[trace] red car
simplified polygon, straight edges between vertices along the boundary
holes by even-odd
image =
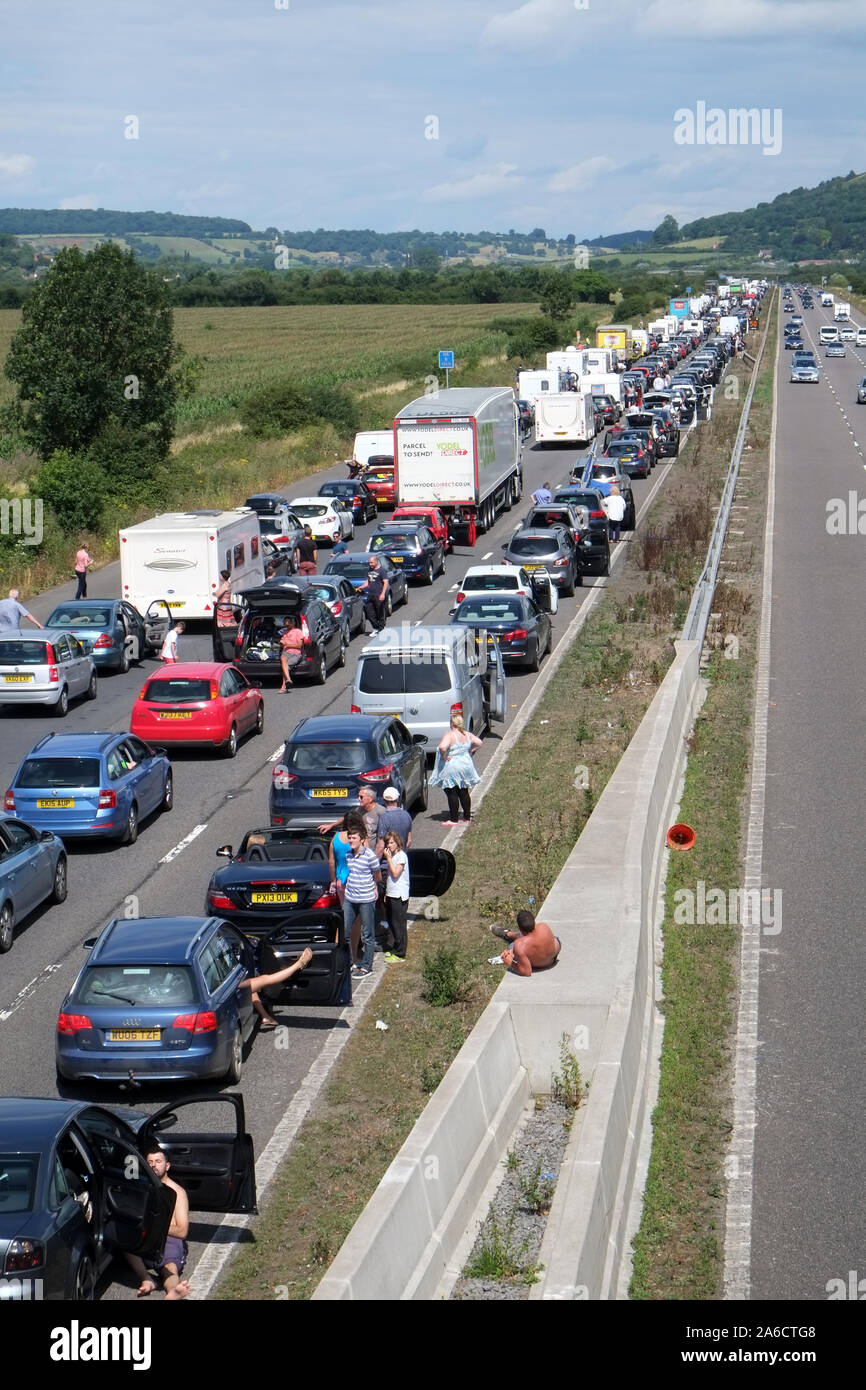
[[[396,501],[396,489],[395,466],[393,457],[388,455],[378,456],[374,455],[369,460],[361,476],[363,481],[372,493],[379,507],[394,508]]]
[[[239,738],[248,732],[263,733],[264,701],[260,690],[250,684],[246,677],[231,664],[211,662],[171,663],[148,679],[133,707],[130,728],[133,733],[155,745],[182,744],[199,744],[221,748],[227,757],[234,757],[237,752]]]
[[[423,524],[431,531],[436,539],[442,541],[445,546],[447,553],[453,551],[453,541],[449,533],[447,522],[441,510],[437,507],[420,504],[402,504],[395,509],[391,521],[396,522],[405,520]]]

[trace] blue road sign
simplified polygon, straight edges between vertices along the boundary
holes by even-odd
[[[454,369],[454,350],[440,350],[438,354],[438,365],[440,369]]]

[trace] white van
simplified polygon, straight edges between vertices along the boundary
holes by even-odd
[[[856,330],[856,346],[861,347],[866,347],[866,327],[861,327]]]
[[[563,443],[586,442],[594,439],[596,433],[595,416],[591,392],[582,390],[565,392],[539,398],[536,405],[535,433],[536,443]]]
[[[834,325],[822,325],[819,330],[819,343],[823,345],[840,342],[839,328]]]
[[[428,755],[433,756],[455,713],[461,715],[465,727],[479,737],[493,722],[504,722],[506,715],[505,675],[501,655],[495,642],[489,646],[474,629],[461,626],[412,626],[407,623],[384,629],[363,648],[358,659],[352,698],[352,713],[395,715],[414,735],[426,735]]]
[[[206,510],[161,515],[120,531],[121,597],[145,614],[154,600],[163,599],[175,618],[212,620],[214,597],[221,583],[221,571],[228,570],[233,589],[240,590],[260,585],[266,579],[258,515],[249,509],[232,511]]]
[[[378,456],[390,456],[393,460],[394,452],[394,438],[393,429],[374,431],[361,431],[356,434],[353,447],[353,461],[362,467],[366,466],[371,457]]]

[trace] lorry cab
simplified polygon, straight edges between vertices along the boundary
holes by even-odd
[[[421,626],[410,628],[404,625],[403,630],[385,629],[363,648],[358,660],[352,698],[352,711],[365,714],[390,714],[400,719],[413,735],[426,734],[431,757],[450,724],[452,714],[461,714],[466,729],[480,737],[495,722],[504,722],[506,713],[504,668],[498,647],[492,650],[476,642],[471,630],[464,631],[450,626]]]

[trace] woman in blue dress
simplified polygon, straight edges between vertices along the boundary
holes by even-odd
[[[454,714],[450,721],[450,729],[444,736],[438,747],[436,766],[430,780],[431,785],[442,787],[448,800],[448,818],[442,824],[453,825],[458,823],[458,805],[462,812],[464,821],[469,822],[471,818],[471,790],[481,779],[475,767],[472,754],[474,749],[481,746],[481,740],[465,729],[462,717]]]

